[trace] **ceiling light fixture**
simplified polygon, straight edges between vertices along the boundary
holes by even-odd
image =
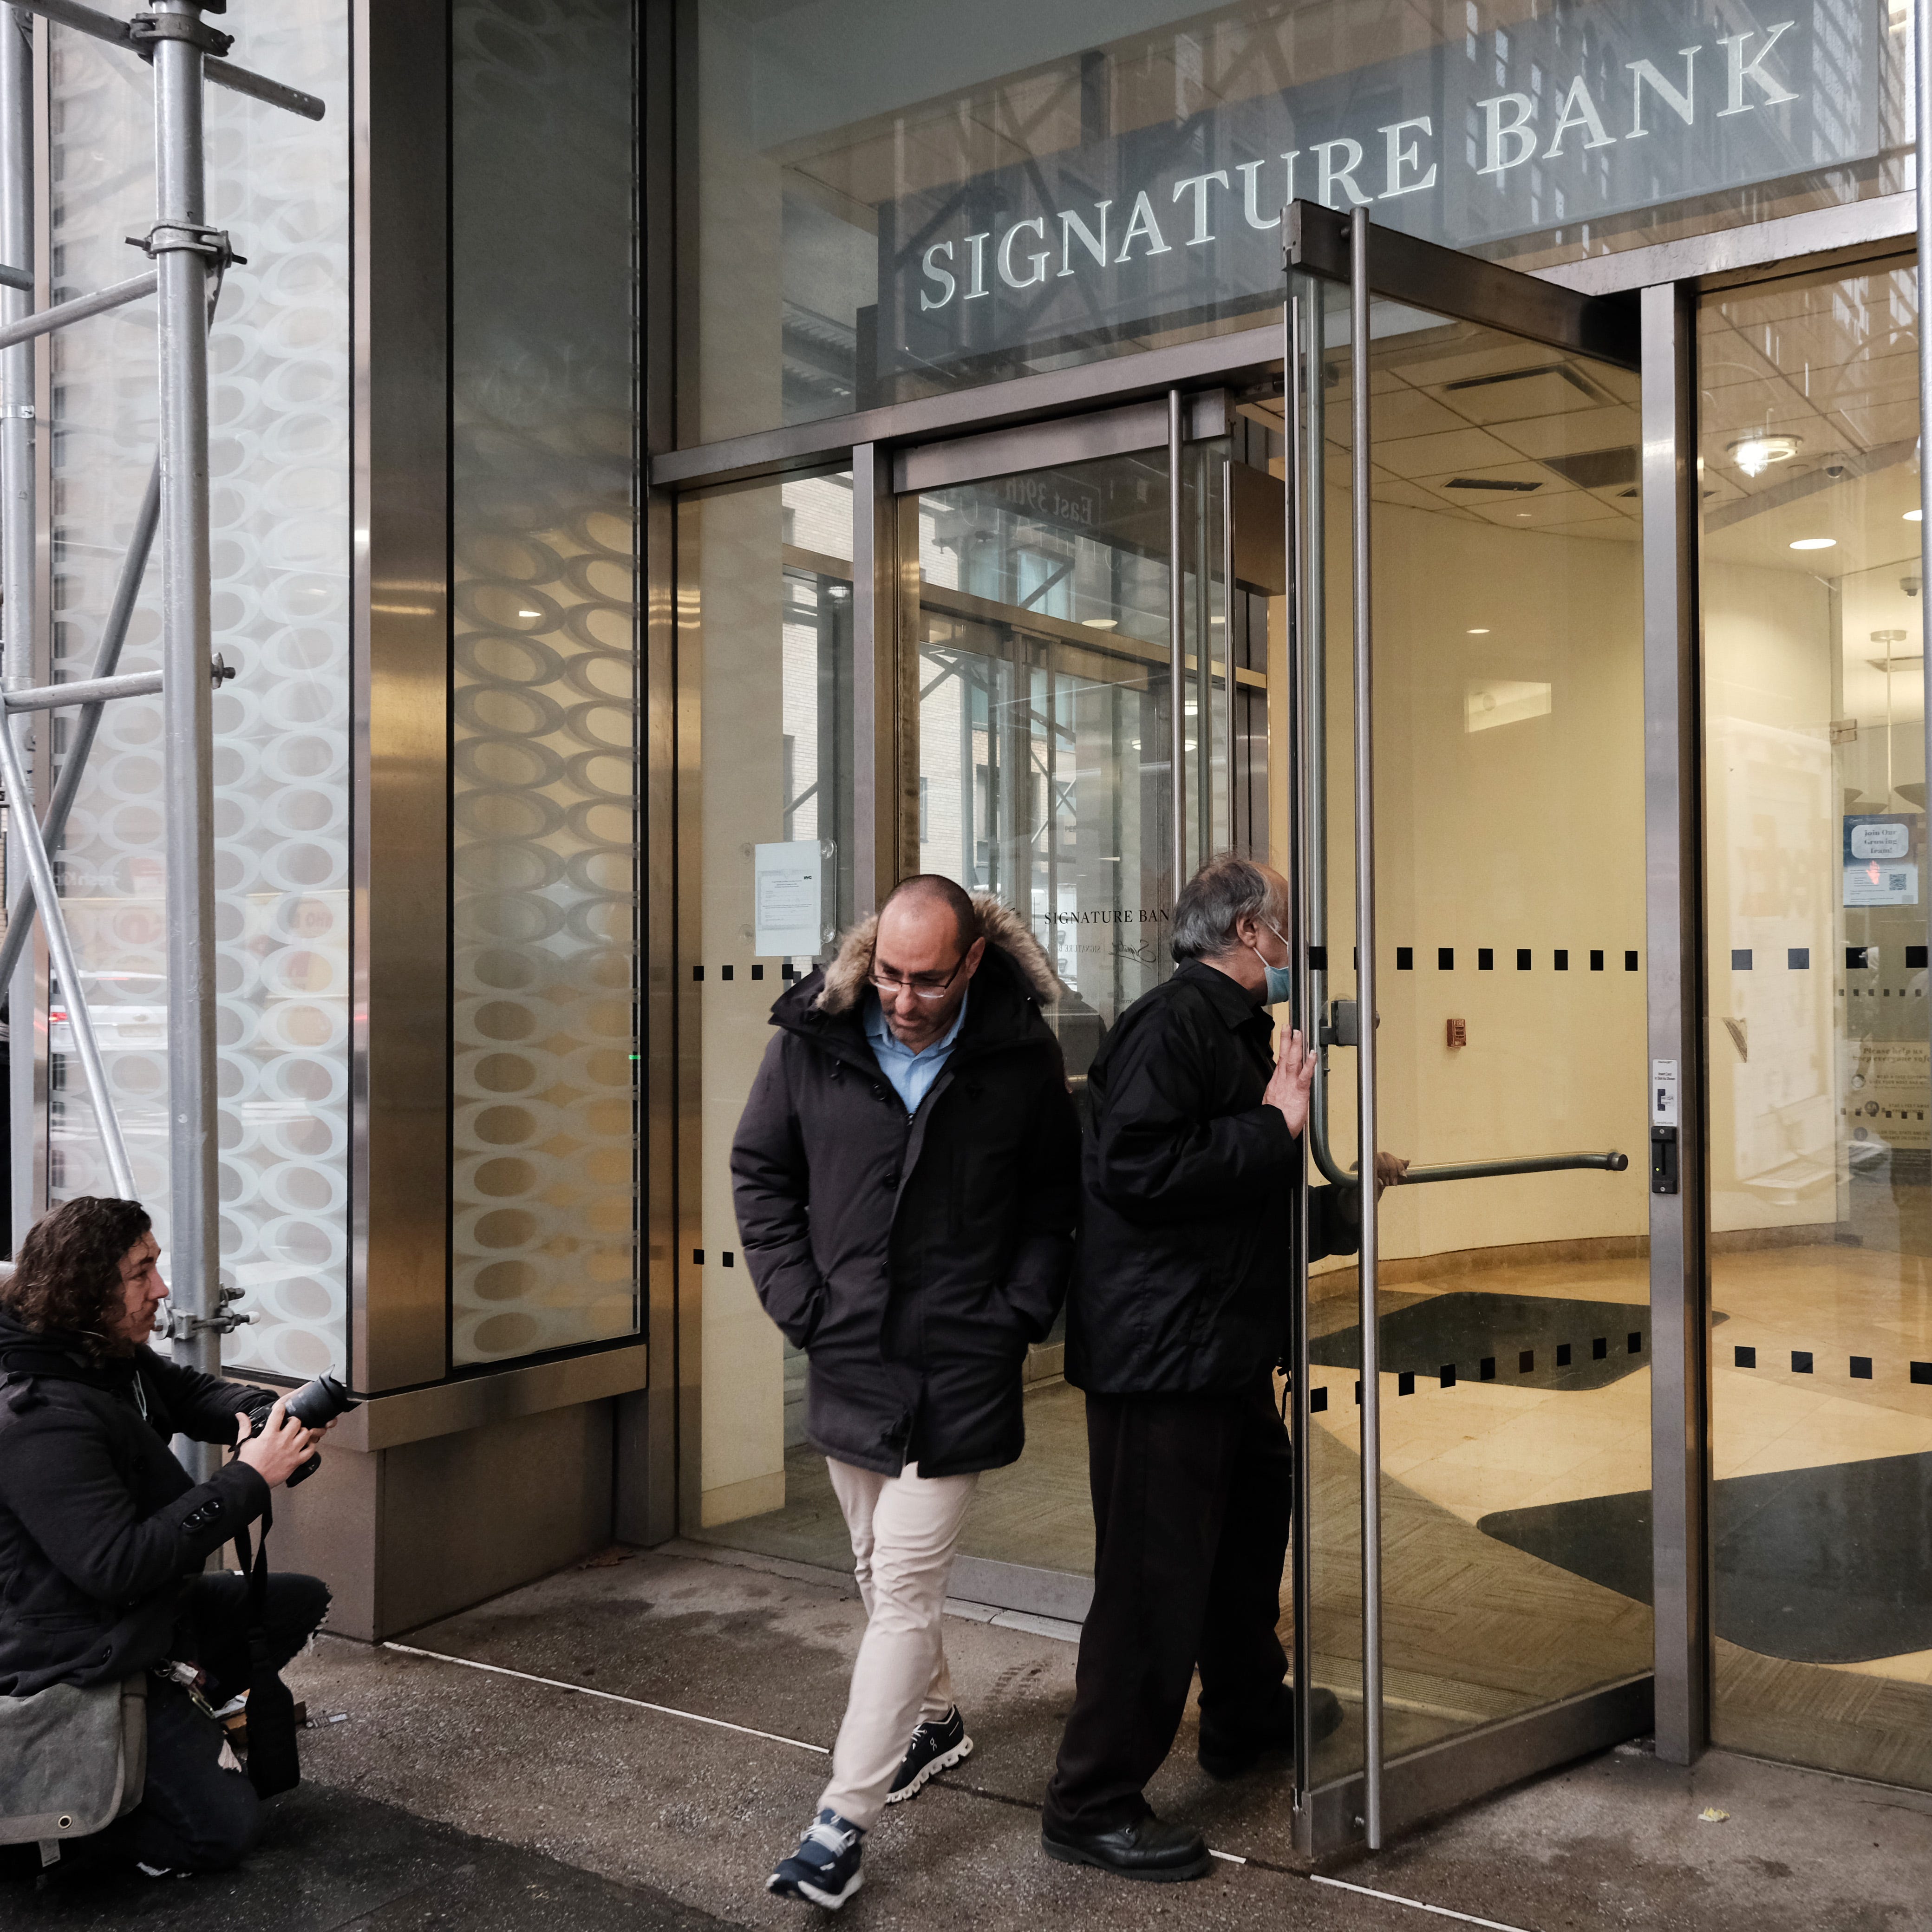
[[[1794,541],[1789,546],[1792,550],[1799,551],[1812,551],[1825,550],[1836,547],[1837,540],[1823,537],[1812,537]]]
[[[1922,512],[1919,509],[1913,509],[1904,513],[1904,520],[1918,522],[1922,520]]]
[[[1112,618],[1090,618],[1082,621],[1084,627],[1103,630],[1112,630],[1117,627],[1118,620]]]
[[[1485,635],[1491,634],[1488,627],[1480,627],[1469,629],[1466,634],[1471,635]]]
[[[1774,464],[1791,460],[1802,446],[1802,439],[1794,436],[1767,434],[1747,437],[1729,445],[1726,452],[1747,476],[1756,477]]]

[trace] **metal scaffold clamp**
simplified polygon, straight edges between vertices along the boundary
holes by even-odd
[[[233,251],[228,231],[203,225],[179,221],[157,221],[145,235],[124,237],[127,244],[140,249],[151,260],[166,253],[188,251],[202,254],[213,260],[218,273],[224,273],[231,265],[247,265],[248,259]]]
[[[208,25],[197,16],[183,14],[139,14],[130,17],[126,23],[128,44],[145,59],[152,60],[153,44],[165,38],[188,41],[218,58],[226,56],[234,45],[234,38]]]
[[[224,1278],[218,1286],[216,1312],[207,1317],[171,1306],[161,1332],[170,1342],[188,1342],[200,1332],[231,1333],[241,1326],[254,1323],[258,1318],[254,1313],[240,1312],[232,1305],[242,1300],[243,1291]]]

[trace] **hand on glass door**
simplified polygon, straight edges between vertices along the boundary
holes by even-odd
[[[1300,1030],[1290,1031],[1264,1092],[1262,1103],[1280,1111],[1292,1134],[1299,1136],[1305,1128],[1309,1115],[1310,1088],[1316,1065]]]

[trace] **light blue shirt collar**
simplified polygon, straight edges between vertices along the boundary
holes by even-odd
[[[916,1054],[898,1040],[887,1022],[876,992],[868,992],[865,1021],[865,1032],[880,1070],[898,1094],[909,1117],[915,1114],[937,1079],[962,1028],[970,998],[963,998],[953,1024],[938,1040]]]

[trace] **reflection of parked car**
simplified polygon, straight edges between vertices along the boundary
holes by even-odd
[[[153,1050],[166,1046],[167,1016],[165,977],[158,973],[124,970],[82,973],[88,1010],[97,1041],[103,1053],[116,1050]],[[56,1054],[75,1053],[76,1045],[64,1002],[56,1002],[50,1010],[50,1051]]]
[[[89,1004],[97,1043],[104,1054],[118,1050],[152,1050],[166,1046],[167,1016],[166,1006]],[[50,1010],[50,1052],[56,1054],[73,1054],[78,1050],[65,1006],[56,1004]]]

